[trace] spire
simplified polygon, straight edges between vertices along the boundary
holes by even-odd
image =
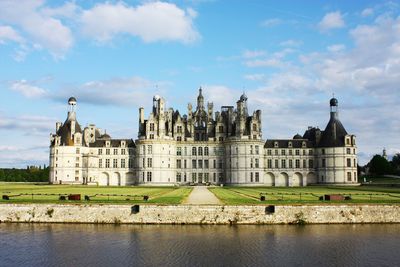
[[[199,90],[199,94],[197,98],[197,110],[204,110],[204,98],[202,94],[202,89],[200,86]]]

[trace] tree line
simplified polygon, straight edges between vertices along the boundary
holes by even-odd
[[[370,160],[368,164],[363,167],[364,170],[367,174],[372,175],[380,176],[385,175],[400,175],[400,153],[396,153],[393,157],[391,161],[390,161],[386,158],[380,155],[374,155],[372,159]]]
[[[7,168],[0,168],[0,181],[11,182],[48,182],[49,180],[49,168],[45,166],[38,166],[40,167],[34,166],[29,166],[25,169]]]

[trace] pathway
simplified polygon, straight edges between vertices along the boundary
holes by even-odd
[[[206,186],[195,186],[192,191],[188,197],[184,202],[184,204],[191,204],[195,205],[202,204],[214,204],[221,205],[222,203],[213,193],[208,190]]]

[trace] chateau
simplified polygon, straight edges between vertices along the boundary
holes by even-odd
[[[213,102],[206,105],[200,87],[196,108],[188,103],[187,114],[181,116],[180,111],[165,107],[165,100],[159,96],[154,96],[152,111],[146,120],[143,107],[139,109],[138,139],[114,139],[91,123],[83,129],[76,119],[76,100],[73,96],[68,100],[69,110],[66,122],[56,122],[56,133],[50,135],[50,183],[63,183],[91,184],[121,186],[126,185],[155,185],[200,184],[208,183],[212,184],[282,186],[305,186],[311,184],[357,184],[357,162],[355,136],[347,133],[338,116],[338,102],[336,98],[330,99],[330,119],[324,131],[314,127],[309,127],[302,136],[297,134],[291,139],[262,139],[260,110],[249,113],[247,106],[247,98],[244,93],[236,103],[236,107],[232,106],[222,106],[220,111],[213,112]]]

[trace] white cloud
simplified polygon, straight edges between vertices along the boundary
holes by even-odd
[[[247,61],[245,63],[246,66],[251,67],[282,67],[284,66],[284,62],[279,59],[275,58],[268,58],[266,59],[258,59]]]
[[[266,54],[266,52],[261,50],[246,50],[242,53],[242,57],[245,58],[253,58],[262,56]]]
[[[0,21],[14,25],[21,29],[25,34],[31,38],[31,46],[38,49],[43,48],[48,49],[53,56],[57,58],[62,58],[68,50],[72,47],[74,40],[70,29],[64,25],[62,21],[41,13],[40,10],[44,5],[44,1],[36,0],[31,1],[27,0],[16,1],[10,0],[0,1]]]
[[[19,43],[23,43],[24,41],[24,40],[12,27],[8,26],[1,26],[0,24],[0,44],[4,43],[7,41],[11,41]]]
[[[335,11],[337,12],[333,12],[327,13],[319,23],[318,26],[319,27],[321,31],[327,31],[332,29],[343,28],[345,25],[345,23],[343,19],[343,16],[340,11]]]
[[[250,74],[244,75],[244,77],[246,80],[255,81],[260,81],[264,80],[265,76],[264,74],[257,73],[255,74]]]
[[[367,17],[370,16],[374,14],[374,12],[373,8],[366,8],[361,12],[361,16],[363,17]]]
[[[18,80],[20,81],[16,81],[12,82],[11,87],[11,89],[15,91],[20,93],[26,97],[31,98],[35,98],[43,96],[47,94],[46,90],[37,86],[36,86],[25,80]]]
[[[304,43],[300,40],[296,40],[289,39],[289,40],[283,41],[279,44],[282,46],[289,47],[297,47],[302,45]]]
[[[198,40],[200,36],[193,26],[193,19],[198,15],[193,9],[183,10],[171,3],[157,2],[145,2],[144,4],[134,7],[129,6],[121,2],[114,4],[108,3],[98,4],[90,9],[83,11],[81,20],[84,34],[101,42],[109,41],[119,34],[126,34],[140,37],[144,42],[167,41],[179,41],[185,43],[190,43]]]
[[[327,47],[327,50],[330,52],[339,52],[345,50],[346,46],[345,48],[345,45],[341,44],[333,44],[335,45],[331,45]]]
[[[283,23],[283,22],[281,19],[277,18],[270,18],[272,19],[267,19],[262,22],[261,25],[265,27],[271,27],[276,26]]]

